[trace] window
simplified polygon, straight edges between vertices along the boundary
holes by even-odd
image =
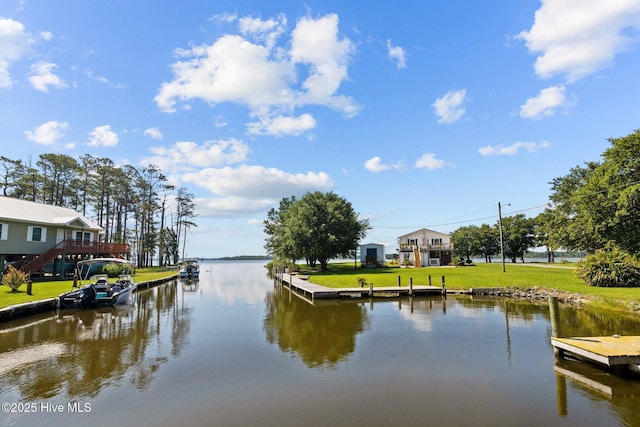
[[[7,240],[8,236],[8,224],[2,223],[0,223],[0,240]]]
[[[46,240],[46,228],[43,227],[29,226],[27,232],[27,241],[38,242],[45,242]]]
[[[431,241],[431,245],[442,245],[442,239],[440,238],[432,238]]]

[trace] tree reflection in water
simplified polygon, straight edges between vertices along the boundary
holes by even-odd
[[[369,327],[369,319],[365,308],[360,304],[342,304],[315,306],[293,295],[285,288],[278,288],[267,296],[265,307],[264,329],[266,334],[267,341],[272,344],[277,344],[282,351],[296,355],[309,367],[316,368],[334,368],[340,362],[345,360],[355,351],[356,336]]]
[[[52,357],[43,357],[33,363],[22,365],[16,360],[16,367],[0,377],[0,388],[6,390],[17,386],[22,400],[31,400],[51,398],[56,396],[77,397],[95,397],[105,387],[112,384],[127,383],[140,390],[146,389],[154,378],[154,374],[169,357],[179,357],[182,350],[188,345],[191,309],[179,306],[176,282],[134,294],[134,304],[97,310],[62,310],[53,315],[44,315],[35,325],[32,318],[26,325],[19,320],[5,324],[0,332],[2,343],[0,347],[0,358],[11,358],[16,349],[31,349],[46,355],[45,349],[54,346],[63,348]],[[161,348],[159,335],[166,335],[171,345],[169,350]]]

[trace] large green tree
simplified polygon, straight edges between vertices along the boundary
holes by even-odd
[[[265,247],[270,254],[280,258],[295,260],[302,258],[306,259],[309,264],[313,265],[318,262],[322,270],[326,270],[328,261],[333,258],[352,256],[359,242],[370,228],[368,220],[364,219],[359,219],[350,202],[332,192],[326,193],[317,191],[313,193],[307,193],[299,201],[292,197],[281,200],[279,210],[270,210],[264,223],[267,236]]]
[[[601,163],[592,162],[585,165],[572,168],[567,176],[557,178],[552,181],[551,207],[545,220],[545,227],[548,231],[550,241],[558,246],[574,250],[583,250],[591,252],[613,245],[633,254],[640,254],[640,131],[636,131],[624,137],[608,139],[612,146],[603,153]]]
[[[535,220],[532,218],[526,218],[524,214],[519,214],[512,216],[508,216],[502,219],[504,252],[505,257],[509,258],[514,264],[519,257],[524,263],[524,255],[527,251],[535,246]]]

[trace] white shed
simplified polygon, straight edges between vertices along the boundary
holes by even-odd
[[[380,244],[372,243],[367,244],[363,244],[359,246],[360,254],[360,262],[362,268],[373,267],[385,267],[385,260],[384,245]]]

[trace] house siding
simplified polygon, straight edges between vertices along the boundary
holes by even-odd
[[[56,235],[53,228],[44,225],[32,224],[28,224],[17,222],[6,221],[3,223],[8,225],[7,240],[0,240],[0,254],[35,254],[44,252],[56,244]],[[42,227],[45,231],[43,236],[46,240],[39,242],[27,240],[31,235],[31,231],[33,227]],[[3,233],[4,235],[4,226]]]

